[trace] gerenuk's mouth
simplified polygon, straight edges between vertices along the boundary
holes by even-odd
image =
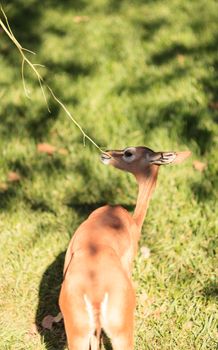
[[[108,165],[112,157],[107,153],[102,153],[101,156],[101,158],[100,158],[103,163],[107,165],[107,163]]]

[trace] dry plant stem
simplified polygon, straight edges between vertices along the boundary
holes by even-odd
[[[72,116],[72,115],[66,107],[55,95],[51,88],[47,85],[47,87],[53,97],[60,106],[61,106],[68,116],[74,123],[79,129],[83,135],[83,139],[84,145],[85,147],[85,141],[86,137],[90,142],[92,142],[95,147],[101,151],[99,152],[105,153],[88,135],[84,132],[82,128],[79,124]]]
[[[43,85],[43,79],[40,74],[35,67],[38,66],[44,67],[43,65],[37,64],[33,64],[26,56],[23,51],[26,51],[35,54],[35,53],[27,49],[23,48],[14,36],[9,24],[7,17],[4,11],[1,6],[1,12],[2,12],[6,22],[7,26],[6,28],[6,26],[0,18],[0,24],[3,29],[5,32],[15,45],[20,53],[21,57],[22,57],[21,72],[23,85],[25,93],[28,98],[30,98],[26,85],[25,81],[24,72],[24,67],[26,62],[34,72],[37,77],[43,96],[44,99],[47,106],[48,111],[51,112],[50,111]],[[87,135],[79,124],[73,117],[72,115],[67,108],[56,96],[51,88],[47,85],[46,86],[52,96],[59,105],[60,105],[67,115],[79,129],[83,136],[83,142],[85,147],[85,140],[87,139],[102,153],[106,153]]]
[[[21,70],[23,85],[25,93],[28,98],[30,98],[28,91],[26,87],[24,75],[24,66],[26,62],[32,69],[36,75],[46,104],[49,111],[50,112],[49,108],[44,89],[42,84],[43,80],[43,79],[35,67],[34,64],[32,64],[23,52],[23,50],[30,52],[30,53],[35,54],[35,53],[29,50],[23,48],[14,36],[9,24],[7,17],[3,9],[1,7],[1,10],[3,14],[7,24],[8,28],[5,25],[1,19],[0,18],[0,23],[3,29],[15,45],[19,51],[21,55],[22,59],[22,65]]]

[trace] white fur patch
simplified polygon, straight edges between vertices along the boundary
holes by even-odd
[[[107,165],[110,164],[111,158],[111,156],[105,153],[104,153],[102,154],[101,154],[100,158],[103,163]]]
[[[85,293],[84,298],[84,300],[86,305],[86,309],[88,313],[89,320],[89,324],[92,332],[93,331],[94,333],[95,327],[95,321],[94,316],[93,307],[91,303],[88,299],[87,295]]]
[[[108,299],[108,293],[105,293],[105,295],[103,301],[101,303],[101,320],[102,324],[105,324],[107,319],[106,315],[107,311]]]

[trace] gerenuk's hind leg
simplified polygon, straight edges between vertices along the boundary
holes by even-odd
[[[89,350],[90,346],[91,335],[93,334],[90,324],[89,316],[86,308],[85,303],[83,298],[77,294],[69,293],[67,289],[62,287],[59,302],[61,310],[64,320],[65,329],[67,337],[68,349],[71,350]]]
[[[119,292],[115,291],[110,294],[108,300],[108,305],[105,311],[105,321],[103,327],[106,333],[110,338],[113,346],[113,350],[133,350],[134,346],[133,335],[134,315],[135,305],[135,297],[134,292],[132,286],[128,285],[126,289],[119,290]]]

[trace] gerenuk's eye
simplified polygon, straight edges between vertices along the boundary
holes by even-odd
[[[123,160],[126,162],[130,163],[131,162],[135,159],[135,148],[131,147],[133,148],[129,148],[125,150],[124,151],[123,156]]]
[[[131,157],[133,154],[129,151],[128,150],[124,152],[124,156],[127,157]]]

